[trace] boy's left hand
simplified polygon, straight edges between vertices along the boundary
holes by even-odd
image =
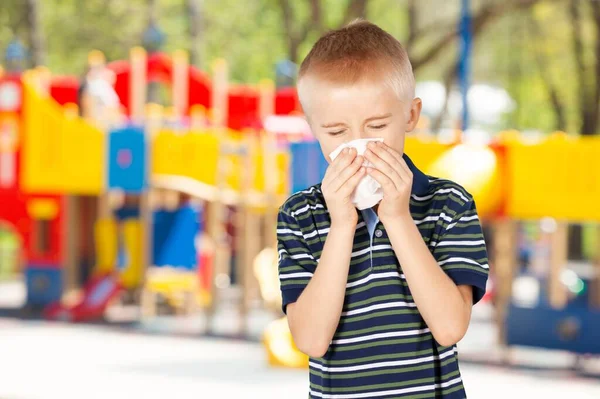
[[[368,149],[364,154],[364,158],[374,165],[366,170],[382,187],[384,192],[383,198],[378,207],[378,216],[382,223],[399,218],[411,218],[409,206],[412,187],[413,174],[400,154],[382,142],[373,142],[368,144]]]

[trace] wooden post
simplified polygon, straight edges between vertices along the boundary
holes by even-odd
[[[568,294],[564,285],[561,281],[561,275],[567,262],[568,238],[568,224],[565,222],[558,222],[555,231],[551,233],[551,244],[550,267],[548,286],[549,298],[550,305],[555,309],[561,309],[567,304]]]
[[[209,235],[214,239],[215,246],[213,278],[211,285],[211,301],[206,313],[207,329],[210,334],[212,327],[212,322],[217,306],[220,288],[217,283],[217,279],[228,269],[230,261],[230,255],[224,227],[225,219],[225,206],[223,202],[223,191],[226,186],[226,179],[228,174],[227,155],[230,150],[224,144],[228,98],[227,65],[224,60],[219,60],[213,64],[212,120],[213,133],[219,137],[220,142],[216,181],[218,190],[217,197],[214,202],[210,204],[207,218]]]
[[[67,195],[64,197],[65,217],[62,232],[62,237],[64,237],[63,243],[65,282],[65,286],[64,293],[66,294],[78,288],[79,272],[78,255],[78,251],[80,236],[78,229],[79,221],[78,197],[74,195]]]
[[[173,106],[176,114],[180,118],[186,115],[189,101],[189,90],[188,86],[189,78],[189,60],[188,55],[185,51],[179,50],[174,53],[172,58],[173,62],[172,91]]]
[[[596,239],[595,244],[596,250],[593,262],[594,272],[590,287],[590,306],[596,310],[600,310],[600,224],[597,224],[596,229]]]
[[[511,302],[512,294],[512,286],[517,265],[517,223],[511,219],[502,219],[494,222],[493,229],[493,264],[491,270],[493,274],[496,289],[495,296],[496,319],[499,333],[498,340],[501,345],[506,344],[505,327],[505,321],[507,313],[507,309]]]
[[[147,91],[147,55],[145,50],[140,47],[133,47],[130,52],[130,65],[131,69],[130,76],[130,101],[131,119],[137,123],[141,123],[144,116],[144,108],[146,103]]]
[[[226,127],[227,123],[228,109],[228,67],[227,62],[223,59],[218,59],[213,64],[213,81],[211,118],[213,126],[220,129]]]

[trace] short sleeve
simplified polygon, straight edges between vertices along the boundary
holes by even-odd
[[[484,237],[474,201],[471,199],[456,211],[455,217],[445,219],[447,223],[443,223],[441,232],[433,249],[433,254],[437,262],[456,285],[469,285],[473,287],[473,304],[479,302],[485,294],[489,270],[487,251]]]
[[[278,252],[278,269],[280,285],[282,296],[282,309],[285,314],[288,303],[295,303],[312,277],[317,265],[316,261],[306,241],[302,230],[293,213],[286,209],[285,205],[279,210],[278,217],[277,230]]]

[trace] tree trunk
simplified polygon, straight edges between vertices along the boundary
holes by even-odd
[[[203,0],[186,0],[187,4],[189,29],[190,49],[190,64],[200,67],[202,62],[201,53],[201,43],[203,32],[203,3],[202,5]]]
[[[28,40],[32,56],[31,61],[34,66],[43,65],[45,64],[47,51],[41,24],[40,0],[26,0],[26,10],[28,30]]]
[[[495,20],[509,12],[518,9],[526,9],[531,7],[541,0],[505,0],[498,2],[488,3],[479,10],[472,18],[472,32],[473,36],[483,31],[485,27]],[[432,61],[456,39],[460,33],[458,28],[458,24],[454,23],[450,26],[445,27],[437,26],[428,26],[423,31],[428,31],[432,29],[449,32],[440,38],[424,52],[422,56],[416,57],[412,60],[413,71],[415,71]]]
[[[595,93],[590,93],[591,84],[585,84],[589,81],[587,77],[588,73],[584,60],[584,55],[585,51],[583,43],[582,22],[582,17],[579,3],[579,0],[571,0],[569,8],[569,12],[571,17],[572,31],[573,48],[577,69],[575,72],[577,81],[579,96],[579,107],[581,114],[581,118],[580,133],[584,135],[595,134],[596,128],[597,110],[597,105],[595,105]]]
[[[408,0],[407,12],[408,16],[409,32],[408,37],[406,43],[406,49],[409,54],[417,38],[418,15],[417,6],[417,0]]]
[[[366,17],[366,7],[369,0],[349,0],[343,20],[343,26],[351,22],[356,19],[360,18],[365,19]]]
[[[448,69],[445,74],[444,79],[445,95],[444,104],[440,112],[433,121],[431,129],[433,133],[434,132],[439,133],[445,115],[447,111],[448,104],[452,88],[454,82],[458,71],[458,61],[455,61]]]
[[[552,76],[548,72],[547,66],[549,63],[543,52],[544,50],[539,48],[536,44],[544,36],[537,20],[531,14],[527,26],[528,26],[534,39],[533,44],[533,53],[539,72],[546,87],[545,87],[554,110],[556,118],[555,123],[555,130],[566,131],[566,116],[564,104],[562,102],[557,88],[552,79]]]
[[[592,110],[593,116],[592,116],[594,125],[591,131],[594,134],[598,133],[598,129],[600,106],[600,3],[596,0],[589,0],[592,8],[595,31],[595,55],[594,59],[595,63],[595,88],[593,108]]]

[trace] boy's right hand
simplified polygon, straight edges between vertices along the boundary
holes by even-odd
[[[351,198],[352,194],[360,181],[365,174],[365,169],[362,165],[364,161],[363,156],[358,156],[355,148],[346,148],[342,152],[328,167],[322,182],[322,190],[331,219],[331,225],[337,224],[350,223],[356,224],[358,220],[358,215]]]

